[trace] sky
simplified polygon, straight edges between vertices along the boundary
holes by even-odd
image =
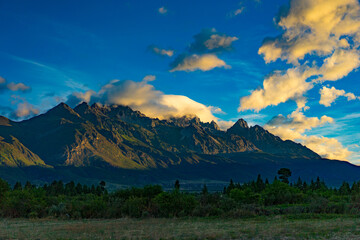
[[[174,116],[197,115],[203,122],[216,121],[224,131],[241,117],[251,125],[258,124],[284,139],[289,139],[303,144],[326,158],[350,161],[360,165],[359,126],[360,120],[360,72],[360,6],[358,0],[255,0],[227,1],[203,0],[196,1],[154,0],[80,1],[56,0],[50,1],[0,0],[0,114],[18,121],[43,113],[61,102],[65,102],[73,107],[82,102],[127,105],[149,116],[164,119]]]

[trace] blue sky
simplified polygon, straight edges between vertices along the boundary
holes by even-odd
[[[225,127],[240,118],[244,118],[252,125],[257,124],[265,126],[268,130],[283,137],[297,141],[320,153],[325,157],[360,163],[359,133],[358,129],[360,112],[360,86],[357,59],[352,68],[348,70],[324,68],[322,75],[335,71],[346,73],[331,80],[323,79],[310,84],[313,79],[318,79],[319,69],[332,56],[337,54],[347,59],[359,56],[356,34],[351,31],[338,33],[337,27],[350,22],[340,22],[329,32],[337,37],[329,51],[322,49],[325,45],[319,34],[314,36],[314,50],[299,56],[289,49],[299,47],[287,41],[285,35],[295,36],[298,42],[309,37],[302,33],[297,35],[291,29],[297,29],[299,23],[314,30],[325,21],[321,16],[307,25],[302,20],[303,14],[321,7],[322,1],[318,0],[305,4],[309,1],[292,0],[290,8],[288,0],[198,1],[68,1],[64,0],[58,1],[0,1],[0,67],[0,113],[17,121],[45,111],[62,101],[72,103],[69,96],[75,96],[77,100],[99,101],[105,103],[122,103],[146,112],[149,105],[128,98],[136,98],[145,91],[148,97],[143,101],[154,102],[150,111],[171,101],[172,111],[155,111],[161,118],[168,114],[195,113],[198,108],[203,121],[214,119]],[[266,92],[261,92],[268,104],[261,104],[250,98],[254,90],[264,89],[263,81],[279,72],[272,83],[284,84],[283,88],[298,80],[279,80],[288,69],[296,69],[302,76],[308,72],[305,68],[314,68],[315,64],[319,68],[316,74],[309,77],[298,86],[308,85],[305,91],[295,93],[278,101],[272,100],[284,93],[276,89],[267,97]],[[353,9],[349,15],[358,18],[358,1],[351,0],[339,1],[329,7],[334,12],[345,4]],[[204,57],[206,64],[215,62],[207,70],[196,64]],[[211,38],[217,44],[214,49],[204,43]],[[191,48],[196,43],[205,44],[203,50]],[[324,103],[320,104],[320,90],[324,88]],[[273,51],[281,48],[282,56],[276,56]],[[204,36],[204,42],[195,40],[196,35]],[[180,95],[188,98],[171,98],[170,95]],[[332,96],[331,100],[324,104],[326,96]],[[161,50],[172,51],[167,54],[159,54]],[[283,22],[276,22],[280,15],[284,18]],[[298,104],[305,99],[305,107]],[[144,76],[155,76],[144,81]],[[172,106],[180,101],[183,106]],[[83,95],[87,92],[92,96],[87,98]],[[258,53],[262,46],[264,50],[262,54]],[[117,90],[109,92],[110,87]],[[131,80],[126,85],[124,80]],[[274,60],[266,62],[266,58]]]

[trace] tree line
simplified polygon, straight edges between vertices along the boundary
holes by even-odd
[[[234,183],[231,179],[228,186],[224,188],[222,192],[209,192],[205,184],[202,191],[197,193],[189,193],[181,191],[181,183],[177,180],[172,191],[164,191],[160,185],[148,185],[141,188],[134,187],[110,192],[106,191],[106,183],[102,180],[98,185],[87,186],[73,181],[65,184],[61,181],[53,181],[50,185],[36,186],[28,182],[24,186],[19,182],[12,187],[5,181],[0,178],[0,216],[15,218],[44,218],[49,217],[75,219],[86,218],[153,217],[183,217],[187,216],[204,217],[210,216],[227,217],[247,217],[263,215],[294,214],[347,214],[360,215],[360,181],[352,184],[345,182],[338,188],[329,187],[319,178],[310,182],[305,182],[300,178],[294,182],[288,182],[292,172],[288,169],[284,168],[278,171],[279,176],[270,182],[268,179],[263,180],[260,174],[256,180],[244,183]]]

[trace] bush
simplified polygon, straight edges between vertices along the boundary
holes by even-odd
[[[154,198],[154,204],[156,207],[158,216],[165,217],[178,217],[180,212],[181,212],[187,216],[191,215],[197,204],[196,200],[195,200],[194,196],[187,194],[181,193],[178,191],[174,191],[170,193],[164,192],[158,195]]]
[[[274,183],[270,185],[268,185],[262,194],[262,197],[265,205],[289,204],[299,203],[303,201],[304,197],[300,190],[296,188],[294,188],[285,183],[278,181],[274,181]]]
[[[145,199],[140,197],[130,197],[130,198],[126,200],[123,207],[123,211],[127,216],[132,217],[139,218],[142,216],[143,212],[145,209]]]

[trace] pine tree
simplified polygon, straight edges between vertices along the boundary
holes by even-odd
[[[257,178],[256,185],[256,189],[259,193],[260,192],[265,189],[265,184],[262,179],[260,173]]]
[[[14,186],[13,190],[22,190],[22,186],[21,182],[16,182]]]
[[[179,191],[180,189],[180,184],[179,180],[176,180],[174,186],[175,190]]]
[[[207,195],[208,194],[208,190],[206,184],[204,184],[202,191],[203,196],[204,195]]]

